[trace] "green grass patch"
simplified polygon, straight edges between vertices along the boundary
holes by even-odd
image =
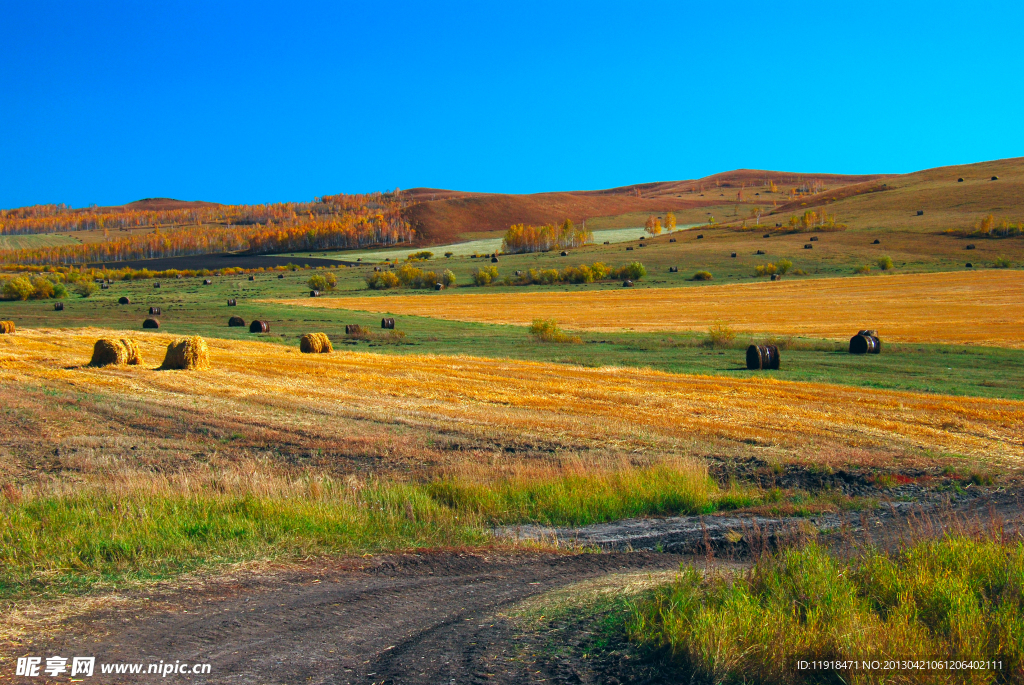
[[[893,555],[872,551],[844,562],[817,545],[763,557],[749,572],[703,574],[692,568],[683,569],[675,582],[632,604],[627,624],[628,635],[638,644],[662,648],[692,672],[694,682],[736,683],[887,682],[908,678],[916,682],[1020,682],[1024,672],[1024,544],[955,536],[915,544]],[[798,661],[885,661],[894,659],[997,660],[1001,671],[935,671],[799,670]]]

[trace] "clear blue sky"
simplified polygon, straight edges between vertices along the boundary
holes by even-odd
[[[60,2],[0,0],[0,208],[47,202],[115,204],[152,196],[244,203],[310,199],[321,194],[426,186],[500,192],[601,188],[647,181],[685,179],[740,167],[815,172],[905,172],[934,166],[1024,155],[1024,2],[665,2],[289,3],[74,0]]]

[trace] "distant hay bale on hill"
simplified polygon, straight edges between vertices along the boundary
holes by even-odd
[[[244,319],[238,316],[231,316],[228,321],[228,327],[243,327],[246,325]]]
[[[227,300],[227,306],[237,306],[237,300],[234,298],[232,298]]]
[[[146,318],[141,326],[145,329],[157,329],[161,326],[158,320],[154,318]]]
[[[212,280],[208,279],[204,279],[203,284],[204,285],[212,285]]]
[[[138,365],[142,363],[141,353],[137,343],[132,339],[101,338],[95,342],[92,358],[88,366],[103,367],[113,365]]]
[[[130,304],[130,298],[126,296],[123,296],[119,298],[118,303],[122,305],[126,305]]]
[[[14,322],[10,321],[0,321],[0,334],[11,334],[15,333],[16,328]]]
[[[329,337],[323,333],[310,333],[302,336],[300,340],[300,350],[304,353],[329,353],[334,351]]]
[[[208,347],[206,341],[201,336],[191,336],[174,341],[169,344],[161,369],[170,370],[178,369],[183,370],[201,370],[210,368]]]
[[[270,329],[270,326],[268,322],[261,320],[255,320],[251,322],[249,329],[250,333],[268,333]]]
[[[62,302],[58,302],[54,304],[54,310],[57,311],[63,311],[64,309],[64,303]]]

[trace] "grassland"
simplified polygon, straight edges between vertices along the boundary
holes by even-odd
[[[0,250],[32,249],[33,248],[61,245],[78,244],[80,241],[72,237],[63,235],[53,234],[29,234],[27,235],[0,235]]]
[[[630,329],[642,331],[698,330],[720,320],[740,331],[827,338],[847,338],[863,328],[878,328],[888,340],[911,342],[970,343],[1009,347],[1024,347],[1024,304],[1017,294],[1024,289],[1024,272],[1006,270],[959,275],[953,284],[947,274],[905,275],[846,280],[820,279],[797,282],[777,282],[684,289],[608,290],[599,292],[450,294],[446,297],[410,295],[404,296],[291,300],[278,303],[311,307],[338,307],[400,315],[430,316],[448,319],[524,325],[537,318],[553,318],[571,329],[599,331]]]

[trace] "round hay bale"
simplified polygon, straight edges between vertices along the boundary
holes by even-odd
[[[210,368],[208,347],[206,341],[201,336],[192,336],[185,338],[179,339],[169,344],[161,369],[168,370],[176,369],[181,370],[201,370]]]
[[[517,277],[521,277],[523,275],[523,271],[522,270],[517,270],[515,273],[516,278]]]
[[[770,238],[771,236],[771,234],[769,233],[767,233],[763,235],[763,238]]]
[[[498,257],[495,255],[491,257],[491,263],[498,263],[499,261]],[[566,253],[563,253],[563,257],[565,254]]]
[[[208,279],[204,279],[203,284],[204,285],[212,285],[212,280]]]
[[[767,253],[763,250],[757,250],[755,254],[758,255],[764,255]]]
[[[280,279],[284,279],[284,274],[278,274],[277,278]]]
[[[96,367],[101,367],[113,365],[138,365],[142,363],[141,353],[137,344],[133,339],[100,338],[95,344],[92,358],[89,365]]]
[[[161,326],[158,320],[154,318],[146,318],[141,326],[145,329],[157,329]]]
[[[633,251],[634,248],[632,247],[625,247],[626,251]]]
[[[808,239],[812,242],[814,242],[819,241],[819,237],[817,236],[813,236]]]
[[[964,179],[962,177],[957,179],[957,182],[960,183],[964,182]]]
[[[435,289],[436,291],[440,291],[444,289],[444,285],[441,283],[436,283],[435,285]]]
[[[746,354],[746,364],[748,370],[778,370],[780,367],[780,356],[778,347],[774,345],[755,345],[753,344],[748,347]]]
[[[311,290],[309,294],[311,298],[312,297],[320,297],[321,293],[317,290]]]
[[[965,249],[969,250],[973,250],[976,249],[974,244],[969,244],[967,245],[966,245]]]
[[[161,313],[161,309],[158,307],[150,307],[149,310],[149,314],[154,316],[162,314]]]
[[[610,241],[604,241],[603,244],[606,245],[610,245]]]
[[[965,265],[965,268],[973,268],[973,264],[971,262],[967,262]]]
[[[872,244],[875,245],[880,244],[880,240],[876,238],[876,239],[872,241]]]
[[[670,238],[669,241],[671,243],[675,243],[677,241],[676,238]]]
[[[16,332],[16,328],[14,322],[5,320],[6,321],[0,321],[0,334],[12,334]]]
[[[238,316],[231,316],[228,321],[228,327],[244,327],[246,324],[243,318]]]
[[[175,278],[177,279],[181,279],[184,277],[180,274],[176,274]]]
[[[704,235],[702,234],[698,234],[697,237],[697,239],[703,239],[704,237]]]
[[[62,302],[56,302],[58,303],[54,303],[54,310],[57,311],[63,311],[64,309],[64,303]]]
[[[355,324],[345,325],[345,331],[346,335],[351,336],[359,336],[364,335],[364,331],[361,325]]]
[[[859,334],[852,337],[850,341],[849,350],[849,354],[865,354],[869,353],[876,354],[880,353],[880,340],[875,336]]]
[[[564,256],[562,257],[568,256],[568,252],[566,251],[562,251],[560,254],[560,256]]]
[[[678,271],[678,267],[669,267],[669,272],[672,273],[677,273]]]
[[[738,253],[734,252],[730,254],[732,258],[736,258]]]
[[[154,284],[154,288],[160,288],[161,286],[162,285],[158,282]]]
[[[302,336],[300,340],[300,351],[303,353],[329,353],[334,351],[329,337],[323,333],[309,333]]]
[[[917,210],[916,214],[917,216],[921,216],[924,215],[924,211],[922,210]]]
[[[270,331],[270,326],[268,322],[261,320],[255,320],[251,322],[249,329],[250,333],[266,333]]]
[[[118,303],[122,305],[126,305],[130,304],[130,298],[126,296],[123,296],[119,298]]]
[[[105,290],[110,288],[108,287],[110,287],[108,283],[101,283],[101,289]]]
[[[227,300],[227,306],[237,306],[237,300],[234,298],[232,298]]]
[[[781,279],[780,275],[776,273],[777,274],[771,274],[771,281],[777,281]]]
[[[804,249],[813,249],[813,245],[809,243],[808,243],[804,245]]]
[[[255,281],[255,276],[253,275],[249,275],[248,280],[251,281]]]
[[[992,176],[991,179],[991,181],[994,181],[998,180],[998,177],[996,176]]]
[[[627,279],[623,283],[623,287],[633,287],[633,285],[634,285],[632,281]]]
[[[382,318],[381,323],[381,329],[395,329],[395,319],[391,317],[385,317],[387,318]]]

